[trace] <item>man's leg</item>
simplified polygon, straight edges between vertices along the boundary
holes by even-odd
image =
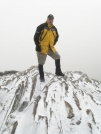
[[[48,54],[49,56],[55,60],[55,64],[56,68],[55,74],[58,76],[64,76],[64,75],[61,70],[60,60],[60,56],[58,52],[56,51],[55,53],[53,52],[52,51],[49,47]]]
[[[46,58],[47,55],[43,54],[39,52],[37,52],[38,63],[38,67],[40,76],[40,80],[43,81],[45,81],[44,77],[44,73],[43,66],[45,62]]]

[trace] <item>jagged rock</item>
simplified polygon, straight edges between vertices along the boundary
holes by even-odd
[[[75,72],[70,71],[65,72],[65,77],[58,77],[50,73],[45,72],[45,82],[41,83],[40,84],[38,70],[37,66],[31,66],[30,68],[24,71],[18,72],[11,74],[0,76],[0,134],[92,134],[101,134],[101,120],[100,122],[101,116],[101,82],[89,78],[86,74],[79,71],[73,71]]]

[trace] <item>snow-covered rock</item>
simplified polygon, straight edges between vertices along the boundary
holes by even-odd
[[[41,83],[40,84],[38,70],[36,66],[33,66],[28,69],[24,71],[6,75],[0,77],[0,134],[101,134],[101,82],[90,78],[85,74],[81,72],[76,71],[74,72],[70,71],[65,73],[65,77],[58,77],[50,73],[45,73],[45,82]]]

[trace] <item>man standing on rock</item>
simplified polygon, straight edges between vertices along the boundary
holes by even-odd
[[[61,70],[60,61],[60,56],[58,52],[56,50],[54,46],[58,40],[59,36],[57,29],[53,24],[54,17],[51,13],[49,16],[48,14],[47,20],[46,22],[38,26],[35,33],[34,37],[34,41],[36,46],[37,55],[38,59],[38,66],[40,77],[40,81],[44,82],[45,81],[44,76],[43,66],[46,60],[47,55],[48,55],[55,60],[56,72],[54,73],[58,76],[64,76],[64,75]]]

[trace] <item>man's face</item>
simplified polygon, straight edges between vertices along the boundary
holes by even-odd
[[[53,24],[54,19],[47,18],[47,21],[49,24]]]

